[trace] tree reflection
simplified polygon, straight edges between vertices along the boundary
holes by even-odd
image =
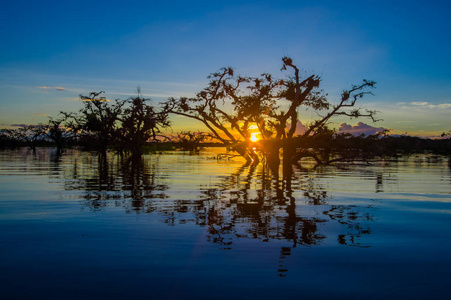
[[[155,165],[146,163],[143,157],[127,157],[116,155],[108,157],[103,155],[80,158],[85,161],[82,165],[76,158],[69,172],[73,180],[67,180],[65,183],[66,190],[83,190],[84,205],[95,211],[103,209],[110,206],[117,207],[122,207],[128,212],[134,211],[138,213],[143,212],[149,213],[155,210],[155,204],[153,203],[155,199],[164,199],[166,196],[164,192],[168,189],[167,185],[158,183],[156,172],[152,170]],[[93,168],[80,167],[90,165],[97,166]]]
[[[291,255],[292,249],[301,246],[311,247],[321,245],[327,238],[336,240],[339,245],[358,247],[370,247],[361,240],[363,236],[372,233],[367,223],[373,221],[372,208],[353,205],[328,205],[328,192],[318,187],[314,176],[307,171],[303,173],[297,172],[292,178],[293,186],[300,190],[287,191],[279,187],[280,183],[275,179],[268,176],[263,167],[258,172],[254,166],[240,168],[228,178],[224,179],[221,188],[209,188],[201,190],[206,200],[213,201],[215,205],[210,205],[203,223],[208,225],[208,241],[219,245],[221,249],[230,250],[239,239],[256,239],[262,242],[268,242],[274,240],[285,241],[284,245],[280,247],[280,253],[278,267],[278,276],[285,277],[289,269],[284,260]],[[299,198],[300,193],[304,198]]]
[[[350,205],[327,205],[327,191],[305,190],[303,194],[308,205],[316,207],[309,212],[305,205],[300,206],[305,212],[299,209],[296,198],[289,192],[272,191],[267,189],[252,190],[245,188],[250,185],[248,180],[241,189],[229,191],[233,186],[221,191],[229,196],[225,200],[217,200],[217,205],[210,207],[208,214],[209,240],[222,245],[224,249],[231,249],[232,242],[239,238],[249,238],[258,239],[264,242],[271,240],[281,240],[290,241],[292,248],[298,245],[309,246],[320,245],[327,236],[325,231],[321,229],[331,223],[343,227],[336,236],[336,240],[343,245],[368,247],[359,241],[362,236],[371,232],[369,228],[360,223],[374,220],[371,214],[371,207],[361,207]],[[206,197],[213,195],[214,199],[218,199],[218,189],[207,189],[202,191]],[[312,179],[307,179],[306,187],[313,188]],[[267,186],[268,180],[262,180],[262,186]],[[247,176],[252,176],[253,170],[250,170]]]
[[[322,245],[326,241],[345,246],[362,247],[370,247],[364,241],[364,236],[370,234],[371,230],[368,224],[374,220],[371,206],[365,206],[334,204],[331,197],[316,175],[317,170],[299,170],[292,175],[291,182],[292,190],[288,190],[264,165],[243,165],[227,176],[223,176],[218,183],[199,186],[197,198],[193,199],[171,197],[171,188],[177,189],[169,179],[172,175],[170,170],[162,171],[158,157],[133,159],[116,155],[111,157],[97,156],[81,157],[77,159],[86,160],[81,164],[76,158],[68,174],[71,180],[66,180],[66,190],[81,190],[84,200],[83,205],[94,211],[102,210],[108,207],[121,207],[128,213],[158,213],[164,223],[171,225],[193,223],[206,228],[206,240],[224,250],[231,250],[238,241],[246,239],[262,242],[279,241],[281,245],[278,267],[278,276],[285,277],[289,269],[285,262],[286,258],[291,255],[292,249],[301,246],[311,247]],[[95,165],[95,169],[85,167]]]

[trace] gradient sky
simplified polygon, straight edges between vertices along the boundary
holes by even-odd
[[[375,95],[366,97],[360,102],[361,106],[379,111],[378,117],[384,121],[337,119],[334,125],[338,127],[342,121],[354,126],[360,120],[372,126],[391,129],[396,134],[431,136],[451,130],[451,23],[449,19],[450,1],[171,1],[84,1],[42,1],[2,0],[0,13],[0,127],[16,124],[47,122],[48,116],[57,116],[59,111],[77,111],[82,105],[77,95],[104,90],[108,98],[126,98],[135,94],[137,86],[157,104],[169,97],[191,96],[206,86],[208,74],[226,66],[234,67],[238,74],[255,77],[264,71],[283,78],[281,57],[288,55],[308,74],[316,73],[322,76],[322,87],[329,95],[332,102],[338,99],[340,92],[365,78],[376,81]],[[186,128],[183,119],[175,118],[174,129]]]

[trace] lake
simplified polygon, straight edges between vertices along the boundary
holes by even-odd
[[[307,169],[296,171],[292,180],[292,191],[282,191],[262,166],[246,167],[239,157],[217,160],[216,155],[225,149],[209,148],[195,155],[177,151],[143,156],[142,161],[131,161],[110,153],[106,160],[100,159],[95,153],[70,150],[58,157],[53,149],[41,148],[34,153],[30,149],[0,150],[0,299],[102,299],[106,298],[153,299],[297,299],[305,298],[372,299],[446,299],[451,292],[451,169],[446,158],[423,155],[314,168],[307,162]]]

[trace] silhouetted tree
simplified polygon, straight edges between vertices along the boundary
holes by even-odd
[[[98,143],[98,149],[100,153],[105,153],[109,144],[110,146],[116,130],[117,130],[119,117],[122,112],[124,102],[122,101],[116,100],[114,104],[110,104],[108,99],[100,95],[105,91],[100,92],[91,92],[88,96],[80,95],[80,99],[84,102],[84,106],[80,111],[78,116],[81,129],[94,135],[95,135]]]
[[[2,128],[4,129],[0,129],[0,148],[11,147],[15,147],[20,146],[21,143],[22,142],[15,138],[14,134],[14,130],[10,129]]]
[[[153,107],[147,104],[151,100],[148,98],[143,98],[138,87],[138,95],[122,102],[121,104],[123,110],[119,117],[120,125],[116,132],[115,137],[121,149],[129,151],[135,156],[140,156],[142,153],[142,146],[150,139],[156,140],[162,128],[169,126],[168,114],[164,111],[158,111]]]
[[[64,118],[54,119],[50,118],[49,121],[47,136],[50,140],[54,142],[57,148],[57,154],[61,154],[64,145],[66,141],[65,130],[62,128],[62,124],[64,120]]]
[[[61,112],[65,117],[65,126],[70,129],[74,137],[85,140],[92,141],[91,145],[95,144],[100,153],[105,154],[108,146],[110,146],[121,152],[129,152],[134,156],[140,156],[142,152],[142,146],[150,139],[156,139],[161,128],[169,126],[168,115],[165,111],[157,111],[154,107],[149,105],[150,99],[143,98],[138,87],[138,95],[125,100],[115,100],[113,104],[107,99],[101,95],[103,91],[90,93],[89,96],[79,95],[85,106],[77,114]]]
[[[170,98],[165,104],[168,111],[200,121],[211,131],[213,135],[225,145],[232,147],[250,163],[259,163],[258,148],[273,171],[276,175],[280,164],[279,151],[283,149],[283,158],[284,176],[289,177],[292,172],[292,165],[297,163],[301,159],[308,156],[313,157],[320,163],[328,162],[320,158],[317,152],[307,143],[314,137],[323,135],[331,118],[337,116],[347,116],[353,118],[368,116],[374,120],[375,111],[368,110],[364,112],[354,106],[358,99],[369,93],[364,89],[374,87],[375,82],[364,80],[362,84],[353,86],[348,90],[344,90],[337,104],[331,104],[327,99],[323,91],[319,89],[320,77],[313,75],[301,80],[297,66],[293,64],[291,58],[283,57],[283,70],[292,69],[295,76],[284,79],[275,79],[269,74],[263,74],[258,77],[248,77],[236,76],[232,68],[222,68],[219,72],[209,75],[210,82],[207,87],[192,98],[183,97],[178,99]],[[317,111],[319,118],[307,125],[307,130],[301,134],[296,132],[296,127],[300,119],[300,114],[307,109]],[[261,140],[257,143],[252,141],[252,130],[257,130]]]
[[[183,97],[179,99],[171,98],[166,102],[166,108],[169,112],[195,119],[203,123],[212,133],[215,137],[225,145],[231,146],[250,163],[259,160],[257,154],[246,144],[249,144],[251,135],[248,130],[249,121],[247,116],[229,112],[224,104],[230,104],[235,105],[235,110],[238,107],[233,95],[230,95],[233,89],[237,92],[239,86],[245,82],[249,82],[250,79],[239,77],[235,78],[232,68],[223,68],[219,72],[211,74],[208,78],[211,80],[207,88],[197,94],[195,98],[189,98]]]
[[[39,142],[44,140],[47,134],[48,129],[48,125],[42,124],[37,125],[30,125],[19,128],[11,132],[13,137],[14,138],[25,143],[27,145],[35,152],[37,146]]]

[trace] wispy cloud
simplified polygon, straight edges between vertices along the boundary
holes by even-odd
[[[48,114],[37,113],[33,114],[36,116],[40,116],[44,117],[51,116]]]
[[[446,109],[451,108],[451,103],[448,103],[434,104],[424,101],[422,102],[410,102],[410,106],[411,105],[415,107],[432,108]]]
[[[101,102],[110,102],[110,100],[108,99],[96,99],[96,101]],[[90,102],[94,100],[89,99],[84,99],[81,101],[86,102]]]
[[[64,91],[67,89],[63,87],[59,87],[43,86],[37,86],[37,88],[42,89],[48,91],[54,89],[57,91]]]

